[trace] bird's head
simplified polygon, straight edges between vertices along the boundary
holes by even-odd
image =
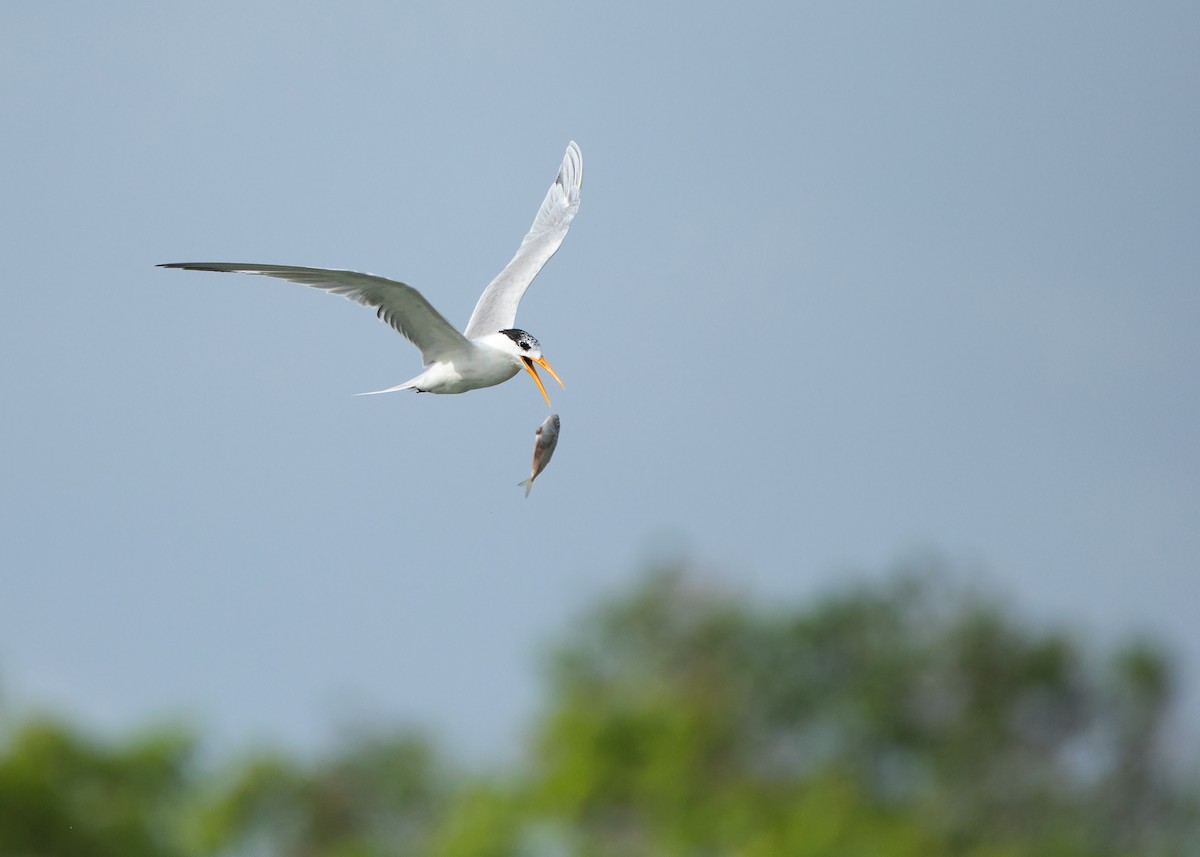
[[[499,332],[504,335],[498,338],[498,346],[515,357],[532,377],[550,407],[550,402],[543,384],[533,364],[539,365],[548,371],[561,386],[565,386],[561,380],[542,355],[540,343],[528,332],[517,329],[506,329]]]

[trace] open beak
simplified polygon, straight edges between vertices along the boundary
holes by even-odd
[[[565,389],[565,386],[559,377],[545,359],[544,357],[540,357],[534,362],[546,369],[560,386]]]
[[[543,357],[540,357],[535,361],[527,357],[521,357],[527,372],[530,374],[547,403],[548,407],[551,407],[550,401],[547,394],[544,386],[534,366],[535,362],[547,370],[558,383],[565,388],[561,380]]]

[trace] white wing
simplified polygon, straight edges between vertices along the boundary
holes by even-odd
[[[158,267],[221,272],[231,272],[262,275],[288,280],[330,292],[377,310],[377,316],[420,348],[425,365],[469,348],[470,344],[464,336],[456,331],[417,290],[405,284],[374,275],[349,271],[277,265],[199,262],[162,264]]]
[[[530,229],[513,258],[486,288],[479,299],[466,328],[465,335],[471,340],[514,326],[518,304],[533,279],[560,246],[579,207],[583,165],[579,147],[572,141],[568,145],[556,179],[550,188]]]

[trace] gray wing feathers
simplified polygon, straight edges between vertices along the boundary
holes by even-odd
[[[415,289],[405,284],[374,275],[349,271],[278,265],[203,262],[163,264],[159,267],[262,275],[292,281],[329,292],[375,309],[377,316],[420,348],[426,366],[444,355],[469,347],[466,338],[455,330],[433,306]]]
[[[567,148],[557,176],[550,188],[529,231],[523,240],[515,256],[483,292],[466,327],[465,334],[470,340],[514,326],[518,304],[532,280],[560,246],[579,207],[583,166],[580,148],[572,140]]]

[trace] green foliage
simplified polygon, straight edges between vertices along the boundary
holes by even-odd
[[[83,737],[59,722],[38,717],[22,725],[9,737],[0,756],[0,855],[17,857],[173,857],[184,853],[177,835],[181,806],[191,768],[192,742],[176,732],[152,732],[127,744],[111,747]]]
[[[543,811],[571,819],[598,854],[759,853],[806,853],[817,842],[837,853],[903,853],[904,842],[916,853],[1108,854],[1147,851],[1197,839],[1184,800],[1163,766],[1161,725],[1171,681],[1163,655],[1144,646],[1119,660],[1117,671],[1100,671],[1063,633],[1034,631],[1011,619],[998,605],[935,576],[901,577],[891,583],[852,589],[801,610],[767,610],[667,571],[650,579],[637,593],[596,610],[561,650],[552,668],[552,701],[539,730],[539,799]]]
[[[556,650],[531,752],[518,770],[504,774],[453,772],[428,742],[410,733],[352,736],[341,751],[308,763],[279,753],[253,752],[218,770],[198,770],[191,738],[159,731],[120,745],[94,741],[53,720],[33,719],[12,732],[0,749],[0,857],[258,857],[381,857],[393,855],[448,857],[677,855],[681,857],[808,855],[1059,857],[1200,854],[1194,767],[1168,756],[1164,731],[1176,684],[1162,652],[1141,642],[1102,658],[1062,631],[1032,628],[987,598],[932,574],[855,587],[800,607],[763,606],[670,570],[650,576],[634,591],[591,610]]]
[[[440,828],[432,838],[430,850],[426,852],[431,857],[504,857],[515,852],[521,837],[524,814],[519,790],[510,785],[489,783],[483,780],[466,786],[458,793],[441,820]]]
[[[430,746],[419,737],[403,734],[391,737],[359,736],[344,753],[307,768],[277,755],[260,755],[237,764],[210,797],[200,803],[193,822],[195,846],[203,854],[234,852],[248,844],[277,857],[370,857],[377,855],[427,854],[430,830],[444,812],[446,797]]]

